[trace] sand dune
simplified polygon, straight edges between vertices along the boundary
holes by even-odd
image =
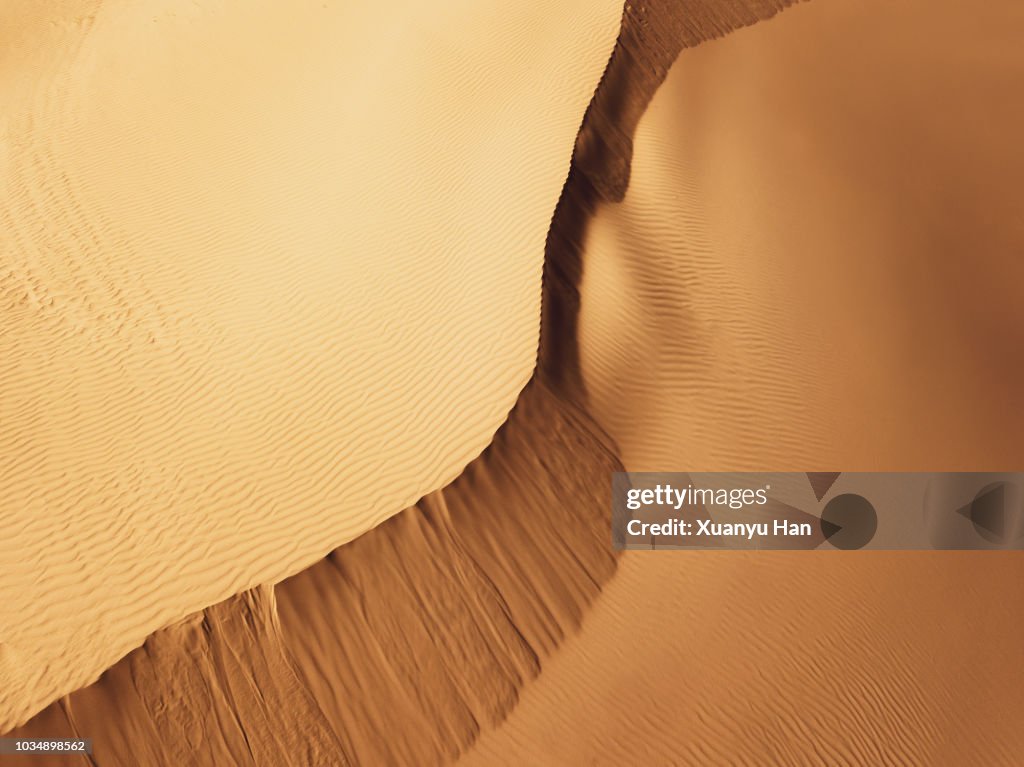
[[[680,765],[733,764],[1010,765],[1018,762],[1022,744],[1015,718],[1022,702],[1020,565],[1013,554],[864,554],[855,564],[821,555],[705,552],[696,556],[628,553],[578,635],[571,638],[546,666],[502,728],[483,734],[476,749],[459,765]]]
[[[629,189],[621,203],[602,207],[587,232],[580,326],[584,373],[597,417],[615,435],[627,464],[639,471],[675,466],[756,469],[841,466],[851,470],[1016,467],[1024,455],[1018,440],[1024,415],[1014,404],[1024,369],[1024,326],[1018,287],[1024,280],[1024,233],[1014,191],[1024,172],[1024,153],[1014,151],[1015,137],[1024,130],[1024,104],[1007,96],[1024,85],[1024,58],[1016,54],[1024,19],[1016,3],[866,4],[841,1],[801,6],[768,23],[683,53],[637,129]]]
[[[842,467],[854,470],[1020,468],[1022,417],[1014,395],[1022,374],[1021,250],[1024,244],[1015,191],[1024,160],[1014,138],[1024,131],[1024,108],[1008,95],[1024,86],[1024,60],[1018,52],[1024,18],[1015,4],[835,2],[800,5],[772,21],[683,52],[638,124],[628,189],[620,202],[600,205],[586,230],[579,318],[581,369],[594,414],[614,437],[630,470]],[[579,634],[554,657],[504,726],[483,736],[465,765],[666,764],[1015,764],[1024,746],[1012,713],[1024,709],[1023,564],[1015,555],[876,553],[853,556],[725,553],[628,553]]]
[[[0,514],[0,627],[0,730],[21,721],[54,698],[90,681],[154,630],[257,584],[277,582],[450,481],[487,445],[529,376],[535,360],[544,239],[579,123],[612,47],[622,7],[615,2],[550,4],[410,3],[387,6],[322,3],[132,3],[113,1],[53,6],[22,2],[5,8],[0,219]]]
[[[1022,109],[1005,95],[1020,89],[1022,16],[1009,4],[820,2],[794,8],[773,21],[708,41],[779,11],[784,2],[627,3],[618,44],[585,118],[547,239],[542,282],[502,278],[534,295],[523,307],[541,316],[539,367],[490,447],[455,480],[290,579],[247,590],[157,632],[95,683],[48,706],[17,734],[92,736],[99,764],[444,764],[692,764],[727,763],[1010,764],[1024,747],[1015,718],[1023,700],[1020,565],[1012,555],[975,554],[629,553],[617,560],[609,548],[606,477],[622,460],[629,469],[970,469],[1013,468],[1021,460],[1011,386],[1019,376],[1019,222],[1013,204]],[[424,415],[449,423],[464,393],[437,367],[437,400],[416,399]],[[459,269],[428,280],[411,251],[404,264],[421,293],[475,290]],[[380,411],[360,445],[400,428]],[[347,278],[392,279],[363,261]],[[392,241],[373,222],[369,216],[364,245]],[[274,486],[259,486],[238,503],[248,511]],[[329,366],[308,385],[326,387],[343,374]],[[341,290],[327,279],[307,287],[313,298]],[[469,414],[448,447],[474,432]],[[473,394],[498,402],[499,382]],[[313,273],[320,279],[346,267],[329,263]],[[495,374],[514,396],[518,378]],[[341,350],[354,339],[338,329]]]
[[[268,765],[451,764],[485,728],[495,727],[513,708],[523,684],[537,675],[542,660],[579,626],[583,613],[615,570],[604,497],[607,474],[621,468],[606,436],[583,413],[552,394],[545,382],[530,383],[492,445],[453,483],[332,553],[330,557],[282,583],[248,591],[156,633],[93,684],[56,702],[9,735],[19,737],[92,737],[95,762],[102,765],[243,764]]]

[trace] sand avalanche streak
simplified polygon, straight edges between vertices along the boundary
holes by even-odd
[[[1021,558],[991,553],[613,552],[608,497],[612,471],[1019,469],[1024,415],[1014,394],[1022,377],[1024,250],[1017,187],[1024,174],[1024,106],[1007,95],[1024,91],[1024,16],[1015,3],[741,0],[377,3],[118,0],[42,5],[14,0],[11,25],[0,24],[0,156],[0,558],[0,730],[13,737],[92,737],[95,753],[54,763],[108,765],[391,765],[1016,764],[1024,750],[1024,596]]]

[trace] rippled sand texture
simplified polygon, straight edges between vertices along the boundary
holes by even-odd
[[[1023,413],[1015,403],[1022,367],[1024,237],[1017,186],[1024,173],[1024,106],[1012,95],[1024,89],[1024,14],[1016,3],[833,1],[798,6],[778,18],[682,53],[636,129],[630,183],[621,202],[600,205],[585,232],[580,322],[582,373],[594,414],[614,437],[630,470],[684,468],[1020,469]],[[629,552],[578,634],[565,643],[501,728],[483,735],[465,765],[668,764],[1018,764],[1024,749],[1024,643],[1024,561],[1012,554],[943,553],[797,554],[708,553],[692,555]]]
[[[612,48],[622,12],[618,2],[369,4],[321,2],[6,3],[0,41],[0,195],[0,731],[96,676],[157,629],[248,588],[281,580],[452,480],[489,443],[531,373],[536,357],[543,245],[579,124]]]
[[[1023,232],[1018,186],[1024,175],[1024,101],[1011,96],[1024,88],[1024,10],[1015,2],[832,2],[802,5],[772,21],[683,53],[638,125],[629,189],[621,203],[603,207],[587,232],[580,325],[583,367],[595,414],[614,434],[628,466],[652,470],[674,467],[903,469],[1020,468],[1024,413],[1015,400],[1024,373]]]
[[[81,735],[94,738],[95,762],[101,765],[298,765],[449,764],[486,728],[497,725],[517,701],[520,687],[539,672],[541,661],[579,625],[584,610],[615,570],[605,495],[609,471],[622,470],[605,437],[581,412],[552,395],[544,382],[531,382],[492,445],[453,483],[332,553],[330,557],[283,583],[246,592],[156,634],[90,686],[55,703],[13,733],[25,737]]]
[[[627,554],[616,561],[608,549],[607,477],[623,454],[627,468],[897,468],[989,468],[1020,463],[1005,377],[1017,373],[1018,356],[998,353],[1021,327],[1012,298],[1020,231],[1006,181],[1020,172],[1010,137],[1019,132],[1020,116],[1006,94],[1019,90],[1018,13],[997,6],[823,2],[792,9],[770,23],[704,42],[778,11],[775,2],[709,2],[627,4],[620,41],[584,121],[546,245],[539,368],[492,445],[455,481],[283,583],[251,589],[160,631],[91,686],[48,707],[18,732],[28,735],[81,734],[96,738],[99,764],[434,764],[454,761],[484,765],[781,763],[1012,764],[1024,746],[1017,720],[1024,704],[1021,567],[1013,557],[991,555]],[[957,268],[965,249],[982,268],[975,274]],[[939,299],[956,293],[959,316]]]

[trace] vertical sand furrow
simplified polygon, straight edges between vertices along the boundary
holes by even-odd
[[[787,2],[627,2],[618,43],[579,132],[568,176],[548,233],[543,274],[539,368],[490,446],[455,481],[276,586],[251,589],[159,632],[91,686],[52,704],[17,732],[28,734],[82,733],[97,739],[97,764],[447,764],[466,754],[466,764],[1012,764],[1021,748],[1012,720],[1024,688],[1013,628],[1019,626],[1020,591],[1001,588],[1020,569],[1008,558],[875,555],[841,562],[784,554],[627,555],[619,560],[609,551],[607,476],[624,462],[628,468],[663,468],[698,459],[724,468],[819,455],[828,448],[784,367],[791,361],[783,340],[829,355],[813,322],[787,336],[790,312],[761,299],[790,283],[767,279],[753,286],[739,277],[764,275],[763,259],[735,265],[726,258],[774,228],[764,221],[722,228],[730,203],[708,179],[712,157],[725,177],[764,170],[774,148],[743,154],[742,120],[703,124],[712,103],[741,104],[743,99],[653,101],[680,51],[777,13]],[[848,220],[854,207],[792,231],[825,233],[824,245],[841,236],[828,225]],[[807,390],[834,394],[819,368],[799,371]],[[869,462],[877,452],[851,437],[840,456]],[[332,490],[330,457],[305,498]],[[823,8],[820,27],[804,27],[811,40],[836,28]],[[316,443],[290,453],[300,463],[315,461]],[[259,498],[251,488],[237,488],[239,505]],[[386,414],[388,429],[407,429],[409,421]],[[801,131],[792,127],[774,134],[779,146]],[[768,438],[753,440],[744,428],[757,424]],[[742,197],[736,207],[758,211],[758,200]],[[1007,457],[1006,441],[984,454]],[[448,401],[436,411],[451,416],[457,405]],[[308,359],[286,363],[312,372]],[[849,183],[835,199],[849,203]]]
[[[452,484],[275,588],[273,601],[267,591],[247,592],[157,634],[93,685],[50,707],[21,730],[54,718],[56,709],[76,712],[76,727],[96,738],[98,763],[290,764],[334,763],[328,752],[360,764],[447,763],[472,743],[483,728],[499,724],[514,704],[524,682],[538,673],[542,660],[579,626],[585,610],[615,569],[605,499],[609,472],[620,466],[602,432],[573,402],[584,399],[577,348],[581,244],[598,201],[620,198],[628,180],[629,144],[637,121],[679,49],[775,13],[785,2],[626,6],[619,43],[581,129],[568,179],[548,236],[544,267],[540,367],[490,448]],[[89,712],[105,712],[106,721],[90,718]],[[132,750],[135,739],[146,741],[142,751]]]
[[[615,41],[622,0],[516,4],[464,0],[384,6],[346,2],[210,0],[183,5],[173,0],[43,3],[15,0],[4,4],[0,51],[0,527],[0,730],[22,722],[61,695],[89,683],[153,632],[237,593],[291,576],[450,481],[488,444],[528,380],[535,362],[544,240],[580,120]]]
[[[67,711],[77,731],[93,737],[98,765],[242,764],[269,765],[448,764],[483,731],[500,723],[516,703],[521,686],[539,673],[542,660],[579,625],[584,611],[615,569],[604,497],[609,473],[620,468],[607,437],[578,410],[555,397],[541,381],[532,382],[491,446],[457,481],[338,550],[322,562],[275,586],[249,591],[152,635],[144,646],[107,671],[98,682],[54,704],[11,735],[30,735],[62,721]]]

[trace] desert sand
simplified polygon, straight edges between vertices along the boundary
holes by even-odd
[[[279,582],[452,480],[489,443],[529,377],[536,358],[543,245],[580,121],[613,46],[622,10],[619,2],[393,4],[226,2],[110,2],[5,5],[0,152],[0,530],[0,731],[22,721],[53,699],[91,681],[155,630],[258,584]]]
[[[186,581],[202,612],[179,613],[94,683],[49,705],[16,734],[95,738],[98,764],[448,764],[696,764],[721,763],[1010,764],[1024,747],[1016,715],[1024,706],[1021,564],[1012,553],[612,553],[605,483],[611,470],[627,469],[1019,469],[1021,418],[1011,397],[1020,374],[1020,219],[1013,198],[1023,159],[1014,144],[1024,113],[1010,96],[1024,81],[1019,46],[1024,18],[1011,4],[822,1],[798,6],[765,23],[784,3],[753,1],[627,4],[616,50],[608,61],[611,37],[579,29],[581,51],[609,62],[603,78],[577,61],[578,111],[561,155],[536,162],[562,164],[538,242],[545,256],[518,285],[528,299],[501,297],[504,312],[533,312],[521,335],[495,310],[493,328],[529,346],[526,368],[432,368],[446,413],[411,383],[397,394],[414,398],[426,422],[419,443],[466,447],[463,465],[491,438],[478,422],[451,423],[468,391],[495,402],[491,433],[519,396],[490,445],[451,482],[410,459],[403,477],[420,479],[420,495],[379,513],[389,519],[345,544],[367,511],[333,521],[336,547],[326,559],[257,581],[242,578],[283,555],[242,559],[235,590],[202,602],[210,572]],[[272,486],[259,485],[237,502],[239,530],[299,536],[307,510],[284,498],[280,519],[260,506]],[[468,300],[476,270],[456,270],[458,288],[414,270],[463,230],[453,226],[399,263],[450,304]],[[394,280],[399,272],[366,259],[356,268],[317,262],[314,284],[291,288],[306,301],[339,293],[327,275]],[[349,398],[370,446],[399,430],[388,408]],[[363,245],[401,244],[436,220],[426,212],[391,240],[371,204]],[[286,231],[295,219],[323,235],[289,256],[302,260],[330,227],[294,203],[278,222]],[[295,389],[344,383],[345,371],[320,361]],[[499,299],[482,294],[454,323],[479,324]],[[318,400],[310,393],[269,412],[304,419]],[[544,24],[579,26],[594,10],[580,7],[572,18],[547,8]],[[357,291],[373,341],[371,311],[406,306],[397,299],[370,300]],[[335,482],[352,496],[360,483],[341,453]],[[293,472],[313,472],[290,444],[281,445]],[[415,365],[433,364],[433,351],[411,344]],[[473,234],[511,240],[492,220]],[[520,394],[537,350],[536,319],[540,317],[539,367]],[[306,323],[310,333],[325,333],[325,309]],[[206,433],[210,446],[232,444],[221,431]],[[429,342],[443,346],[449,337],[431,325]],[[312,504],[331,484],[301,493]],[[437,305],[434,326],[455,310]],[[238,301],[236,285],[213,296]],[[274,346],[248,348],[256,360]]]
[[[800,4],[770,21],[682,52],[636,129],[629,186],[622,201],[601,204],[586,231],[579,325],[581,367],[594,415],[615,440],[627,469],[790,470],[841,466],[850,470],[980,470],[1021,467],[1024,414],[1015,403],[1024,372],[1023,233],[1017,189],[1024,165],[1015,137],[1024,133],[1024,104],[1009,95],[1024,88],[1024,15],[1014,3],[836,2]],[[465,765],[668,764],[1015,764],[1024,750],[1024,732],[1012,720],[1024,707],[1024,561],[1014,553],[745,554],[628,552],[583,627],[549,663],[502,728],[485,734]]]
[[[1013,405],[1024,371],[1024,313],[1020,300],[1024,274],[1024,229],[1017,196],[1024,160],[1013,139],[1024,131],[1024,103],[1010,96],[1024,84],[1024,58],[1017,53],[1024,17],[1016,3],[861,3],[836,0],[798,5],[771,21],[683,52],[644,115],[636,132],[629,187],[621,203],[602,206],[586,233],[580,326],[582,366],[595,416],[613,435],[632,470],[658,470],[666,465],[756,470],[843,467],[850,471],[1020,467],[1023,413]]]
[[[252,589],[160,630],[91,685],[59,700],[12,733],[21,737],[92,736],[95,762],[102,765],[227,764],[285,765],[450,764],[487,728],[494,728],[512,709],[524,684],[539,673],[541,661],[578,628],[584,613],[615,570],[603,489],[609,472],[622,469],[605,434],[584,414],[553,395],[543,380],[532,381],[491,445],[455,482],[333,552],[329,557],[280,584]]]

